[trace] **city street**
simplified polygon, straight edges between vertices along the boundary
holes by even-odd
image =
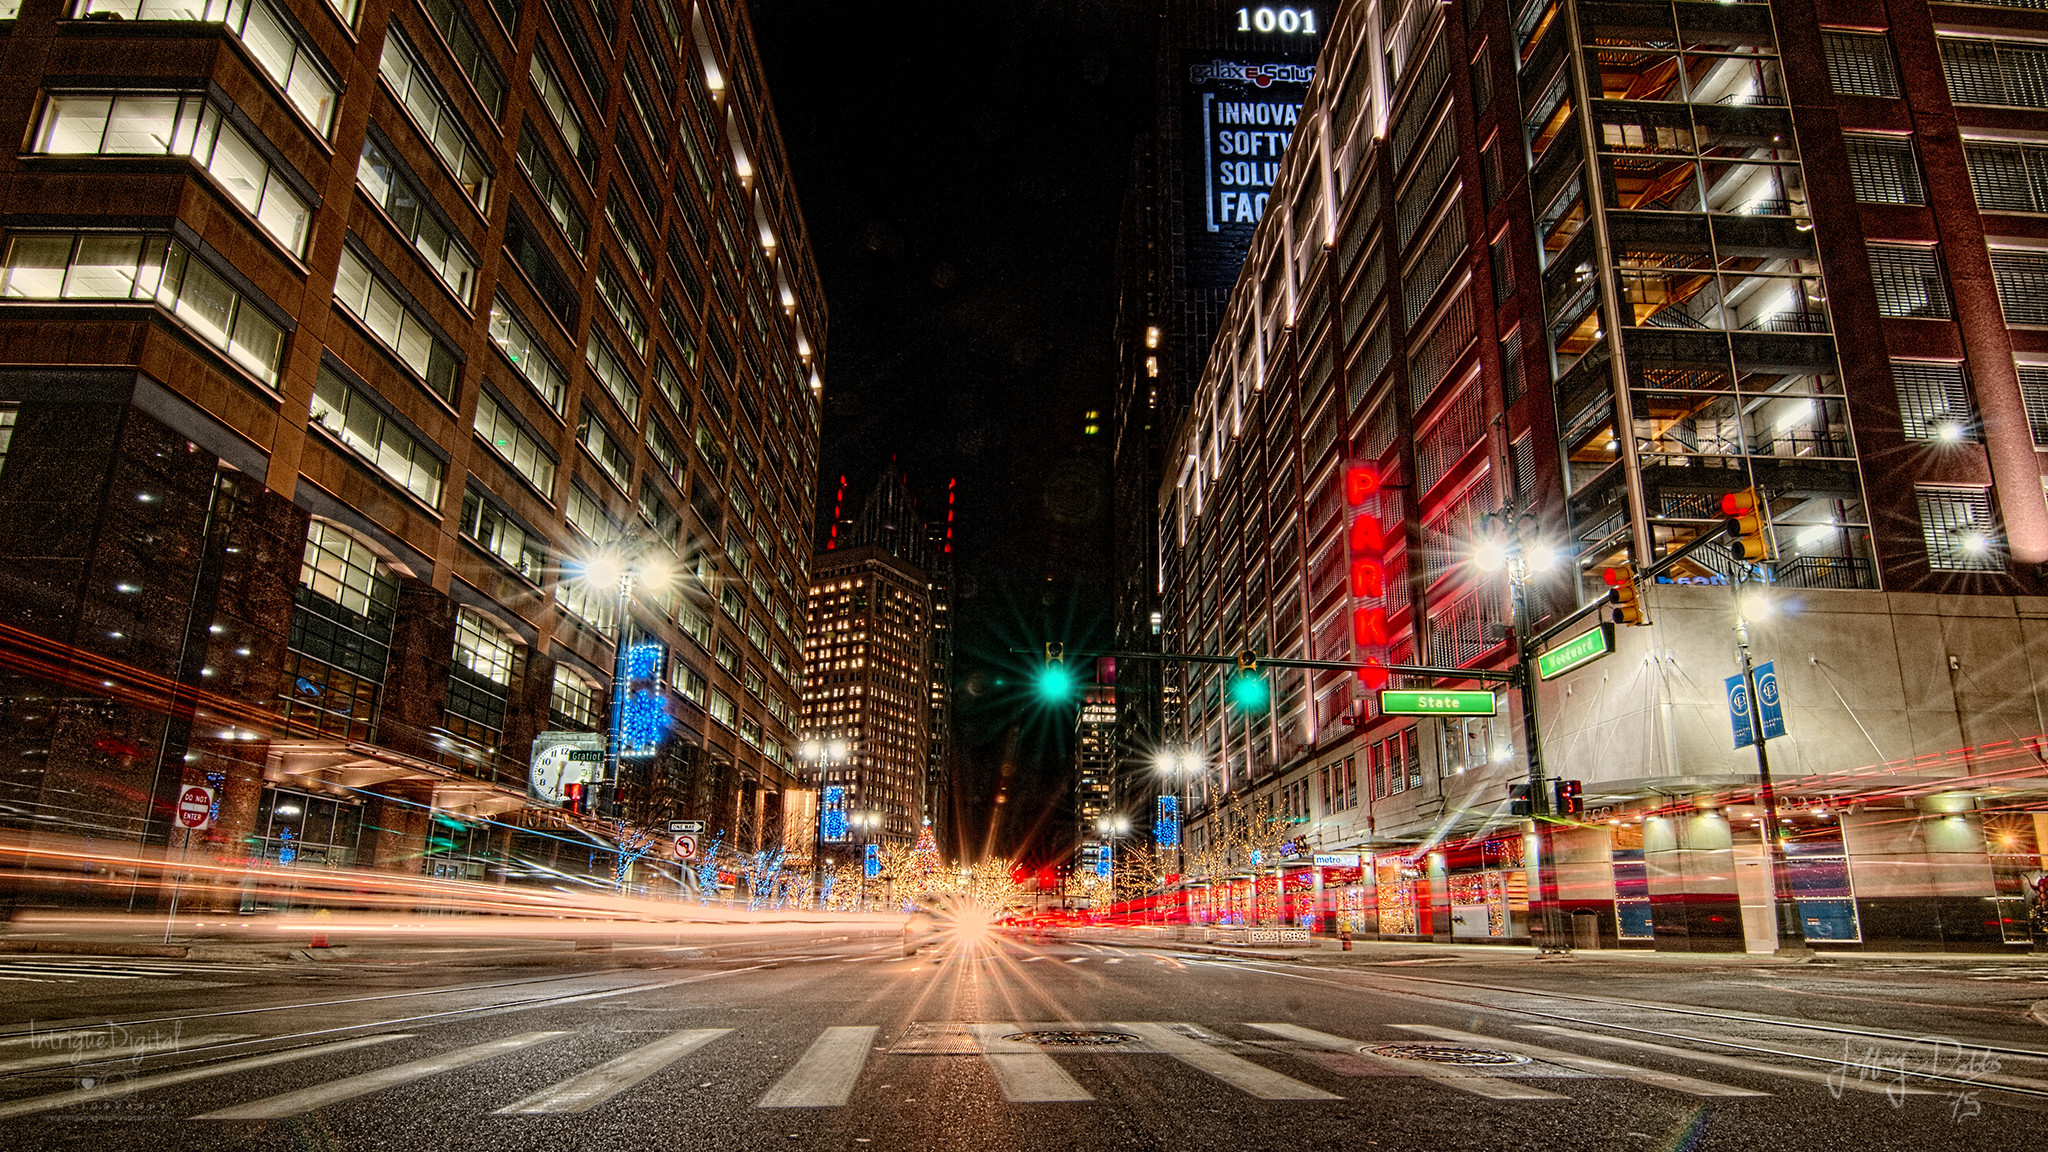
[[[2048,960],[1955,957],[1860,959],[1802,966],[1648,955],[1536,961],[1524,951],[1406,949],[1267,960],[1097,939],[995,938],[929,943],[913,958],[887,938],[705,960],[638,946],[583,965],[474,965],[455,952],[373,962],[0,956],[0,1139],[21,1146],[95,1149],[641,1148],[1020,1149],[1497,1148],[1610,1149],[2007,1147],[2036,1144],[2048,1098],[2048,1031],[2029,1011],[2048,996]]]

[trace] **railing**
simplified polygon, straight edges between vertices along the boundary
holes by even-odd
[[[1826,312],[1819,311],[1784,311],[1756,318],[1744,325],[1744,330],[1771,332],[1823,333],[1830,331]]]

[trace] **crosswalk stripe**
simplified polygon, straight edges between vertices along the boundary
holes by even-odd
[[[1561,1095],[1543,1090],[1513,1079],[1494,1076],[1466,1067],[1396,1060],[1373,1055],[1362,1042],[1289,1024],[1270,1024],[1254,1023],[1247,1026],[1279,1037],[1361,1057],[1379,1065],[1430,1080],[1458,1090],[1493,1099],[1513,1100],[1565,1099]]]
[[[1273,1100],[1334,1100],[1342,1098],[1263,1066],[1199,1042],[1159,1024],[1119,1023],[1118,1027],[1135,1033],[1168,1054],[1257,1098]]]
[[[0,970],[10,973],[50,976],[66,976],[74,978],[111,979],[131,980],[144,978],[141,974],[112,972],[103,970],[62,966],[9,965]]]
[[[1740,1088],[1672,1073],[1661,1072],[1535,1045],[1451,1029],[1421,1025],[1393,1025],[1399,1029],[1448,1040],[1495,1048],[1600,1075],[1627,1079],[1701,1097],[1768,1097],[1769,1092]]]
[[[1021,1103],[1083,1102],[1095,1099],[1065,1072],[1051,1056],[1037,1046],[1003,1038],[1020,1030],[1017,1024],[968,1024],[1007,1101]]]
[[[206,1034],[188,1037],[181,1036],[170,1046],[146,1039],[103,1047],[54,1040],[49,1046],[55,1049],[39,1055],[0,1061],[0,1073],[10,1073],[57,1066],[85,1066],[105,1060],[176,1054],[192,1048],[244,1039],[252,1034]],[[99,1039],[111,1038],[109,1032],[99,1032]]]
[[[90,1089],[69,1091],[0,1103],[0,1120],[89,1103],[198,1080],[250,1071],[278,1064],[409,1038],[411,1034],[382,1034],[295,1049],[266,1053],[241,1059],[116,1081]]]
[[[1046,958],[1042,955],[1033,955],[1024,958],[1022,962],[1028,963],[1031,962],[1039,962]]]
[[[1089,958],[1077,956],[1064,961],[1067,963],[1077,963],[1084,962]]]
[[[494,1114],[569,1114],[586,1112],[635,1086],[682,1057],[733,1031],[728,1028],[687,1029],[639,1048],[500,1109]]]
[[[1634,1039],[1593,1033],[1551,1025],[1518,1025],[1523,1029],[1543,1032],[1593,1043],[1612,1045],[1655,1053],[1676,1059],[1715,1064],[1767,1075],[1878,1094],[1935,1095],[1939,1090],[1909,1087],[1892,1080],[1871,1079],[1867,1080],[1795,1066],[1775,1064],[1726,1054],[1688,1048],[1677,1048]]]
[[[535,1031],[512,1036],[333,1081],[200,1115],[197,1120],[263,1120],[289,1117],[438,1074],[569,1034],[565,1031]]]
[[[870,1050],[878,1026],[837,1026],[826,1029],[791,1069],[781,1077],[757,1103],[757,1108],[782,1108],[842,1106],[848,1101]]]

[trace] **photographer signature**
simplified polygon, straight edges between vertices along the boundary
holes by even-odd
[[[1828,1090],[1838,1100],[1852,1079],[1859,1084],[1882,1084],[1887,1098],[1895,1108],[1902,1108],[1913,1077],[1937,1082],[1949,1087],[1944,1096],[1950,1106],[1952,1122],[1959,1122],[1982,1114],[1978,1079],[2000,1071],[2001,1063],[1995,1054],[1987,1050],[1969,1048],[1950,1038],[1928,1035],[1897,1048],[1845,1038],[1842,1062],[1828,1077]]]

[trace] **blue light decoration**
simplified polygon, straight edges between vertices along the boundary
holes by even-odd
[[[665,650],[662,644],[650,642],[641,642],[629,646],[626,658],[626,673],[628,681],[660,681]]]
[[[668,718],[661,693],[647,690],[633,692],[627,697],[620,731],[620,757],[645,759],[655,755],[660,741],[668,726]]]
[[[293,842],[294,835],[290,827],[279,830],[278,837],[280,843],[279,847],[278,860],[281,865],[289,865],[296,859],[297,850]]]
[[[1158,848],[1174,848],[1180,845],[1181,829],[1178,796],[1162,795],[1157,799],[1157,813],[1154,826],[1154,841]]]
[[[870,843],[865,846],[864,874],[868,878],[877,878],[880,874],[880,867],[879,844]]]
[[[845,790],[843,786],[830,786],[823,789],[822,806],[820,814],[822,839],[833,844],[847,840],[847,814],[845,810]]]
[[[1105,843],[1100,845],[1096,856],[1095,873],[1098,878],[1107,879],[1111,877],[1112,871],[1112,843]]]

